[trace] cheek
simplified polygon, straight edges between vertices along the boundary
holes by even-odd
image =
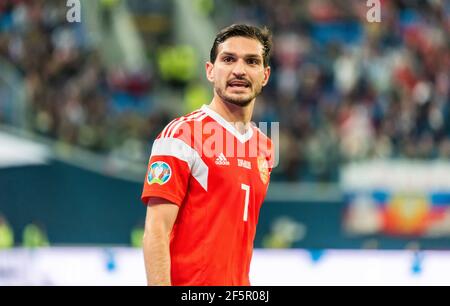
[[[214,76],[216,81],[219,82],[225,82],[227,79],[227,74],[226,70],[222,69],[217,69],[215,72]]]
[[[214,67],[214,68],[211,72],[212,77],[217,78],[218,78],[219,75],[220,77],[220,68],[216,67]]]
[[[262,85],[264,82],[265,77],[264,73],[263,73],[259,71],[255,74],[254,80],[256,80],[259,85]]]

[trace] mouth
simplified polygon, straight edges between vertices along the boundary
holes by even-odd
[[[227,85],[228,87],[240,89],[250,88],[250,83],[246,81],[242,80],[234,80],[227,83]]]

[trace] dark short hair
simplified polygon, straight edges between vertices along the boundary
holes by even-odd
[[[219,45],[224,42],[228,39],[232,37],[243,37],[255,39],[259,41],[262,44],[264,52],[263,55],[263,62],[265,67],[267,67],[269,63],[269,59],[272,47],[272,36],[270,32],[267,27],[261,28],[249,25],[243,24],[234,24],[223,29],[217,34],[210,52],[210,60],[213,64],[217,58],[218,48]]]

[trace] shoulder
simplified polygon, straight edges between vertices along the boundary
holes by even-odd
[[[264,157],[267,162],[268,162],[269,168],[270,169],[272,168],[274,164],[275,154],[275,150],[274,145],[271,139],[266,135],[267,131],[267,128],[263,127],[264,132],[259,128],[253,125],[254,131],[254,132],[257,136],[258,156],[263,157]],[[270,134],[273,134],[277,132],[272,130]]]
[[[162,131],[153,143],[151,155],[170,155],[186,161],[193,161],[201,152],[196,144],[196,134],[201,130],[202,123],[208,115],[200,109],[180,117],[176,118],[169,123]]]
[[[176,118],[169,123],[165,127],[156,139],[173,138],[183,138],[187,137],[186,133],[187,134],[193,135],[195,126],[196,123],[203,122],[208,115],[201,109],[199,109],[180,117]]]
[[[262,142],[267,143],[271,148],[273,145],[273,143],[271,138],[267,135],[268,131],[267,132],[267,127],[265,127],[263,132],[256,124],[252,124],[252,127],[254,132],[257,136],[259,141]],[[272,131],[272,135],[274,132],[275,131]]]

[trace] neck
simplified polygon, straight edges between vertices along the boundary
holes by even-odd
[[[239,106],[226,102],[219,98],[220,97],[215,96],[209,106],[210,108],[221,116],[226,120],[235,126],[238,131],[243,134],[247,131],[252,117],[255,100],[246,106]]]

